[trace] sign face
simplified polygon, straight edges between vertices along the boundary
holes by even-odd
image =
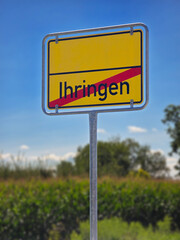
[[[134,105],[143,104],[144,98],[143,61],[143,31],[140,29],[133,29],[133,31],[128,30],[115,32],[87,35],[81,35],[73,37],[58,38],[56,34],[56,38],[52,37],[48,39],[46,47],[47,51],[46,55],[47,69],[47,107],[49,110],[58,109],[95,108],[110,106],[120,106],[133,104]]]

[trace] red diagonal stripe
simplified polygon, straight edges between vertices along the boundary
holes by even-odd
[[[136,76],[140,74],[141,74],[141,67],[135,67],[137,68],[132,68],[123,72],[108,78],[94,84],[96,87],[97,92],[100,84],[107,84],[107,88],[108,87],[113,83],[119,83]],[[83,89],[77,91],[77,97],[75,97],[75,92],[73,93],[73,97],[71,97],[71,94],[67,95],[66,98],[64,97],[60,99],[60,98],[57,99],[50,102],[49,105],[50,107],[54,107],[57,105],[60,107],[72,102],[80,99],[84,97],[83,94]],[[92,88],[90,88],[90,94],[94,93],[94,89]],[[85,90],[86,93],[88,87],[86,87]]]

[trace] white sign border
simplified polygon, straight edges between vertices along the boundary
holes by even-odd
[[[54,115],[62,115],[81,114],[87,114],[91,112],[101,113],[110,112],[132,111],[144,109],[147,105],[149,100],[149,32],[148,28],[145,24],[141,23],[133,23],[131,24],[117,25],[104,27],[87,29],[78,30],[62,32],[48,34],[43,38],[42,45],[42,109],[45,114],[53,116]],[[46,104],[45,97],[46,88],[45,87],[45,83],[46,69],[45,64],[46,62],[45,57],[46,41],[49,37],[53,37],[57,40],[59,36],[63,35],[67,35],[85,33],[89,32],[102,31],[114,29],[126,28],[130,28],[130,29],[133,34],[133,27],[143,27],[145,30],[145,83],[146,81],[145,87],[146,91],[145,103],[141,106],[133,106],[133,102],[129,107],[113,108],[109,108],[107,107],[103,109],[97,109],[83,110],[63,111],[59,111],[57,107],[54,112],[52,111],[47,111],[45,105]]]

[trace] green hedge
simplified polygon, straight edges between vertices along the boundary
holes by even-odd
[[[78,231],[80,222],[87,220],[89,217],[89,182],[86,180],[77,181],[71,180],[64,182],[57,180],[51,180],[47,181],[15,182],[0,182],[0,232],[1,240],[48,240],[52,228],[56,228],[63,240],[68,239],[73,230]],[[121,181],[101,181],[98,185],[98,199],[99,219],[115,217],[120,217],[129,223],[133,221],[141,222],[145,226],[152,224],[155,230],[158,221],[163,219],[166,215],[170,216],[172,229],[180,228],[180,186],[179,182],[143,180],[126,179]]]

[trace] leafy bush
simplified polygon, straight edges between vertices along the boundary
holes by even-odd
[[[65,183],[59,182],[57,183],[52,181],[43,183],[39,181],[39,182],[8,184],[5,186],[1,185],[0,206],[0,232],[1,240],[14,240],[19,239],[34,240],[39,239],[44,240],[48,239],[49,233],[53,225],[58,225],[61,234],[61,238],[65,239],[73,230],[78,228],[78,223],[86,219],[88,215],[88,190],[87,188],[88,184],[84,183],[77,183],[69,182]]]
[[[70,238],[72,231],[78,232],[80,223],[89,219],[89,182],[86,180],[69,180],[65,182],[56,179],[52,179],[47,181],[19,181],[13,182],[9,181],[0,183],[0,232],[1,240],[46,240],[50,238],[53,240],[56,238],[65,240]],[[98,187],[98,207],[99,211],[98,215],[100,219],[116,217],[120,217],[128,223],[136,221],[147,227],[151,224],[156,230],[158,221],[163,220],[166,215],[170,216],[172,229],[179,228],[179,217],[180,187],[179,182],[144,180],[137,179],[132,181],[131,179],[117,180],[113,179],[111,180],[100,180]]]
[[[150,179],[151,178],[150,174],[146,171],[140,168],[140,169],[137,170],[139,171],[130,171],[128,175],[128,177],[132,177],[135,178],[133,177],[141,178]]]

